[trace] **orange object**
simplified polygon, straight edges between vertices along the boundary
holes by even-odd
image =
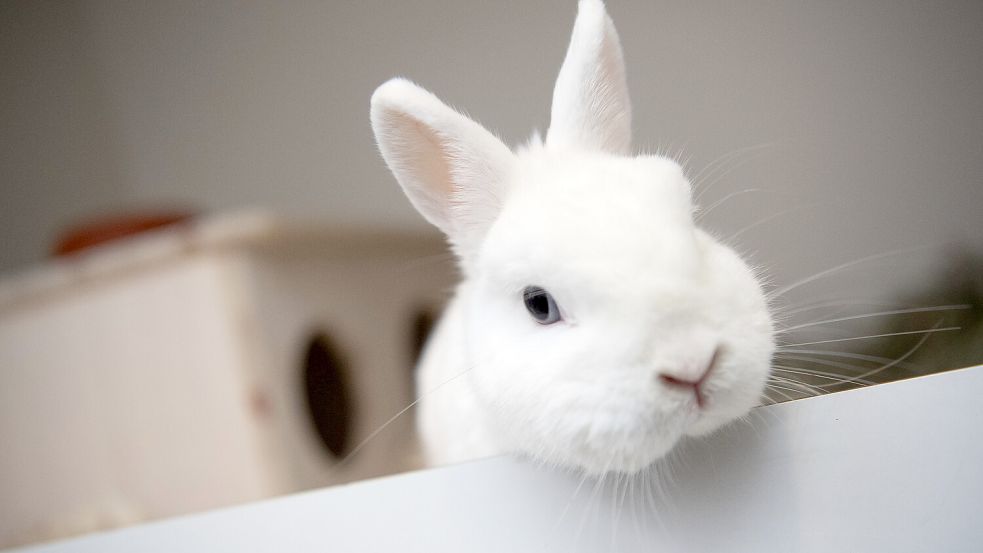
[[[74,253],[95,246],[188,220],[194,216],[193,212],[175,212],[134,214],[104,217],[69,229],[61,234],[53,249],[53,255],[62,256]]]

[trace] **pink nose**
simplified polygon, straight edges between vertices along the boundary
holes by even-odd
[[[702,387],[715,367],[720,349],[718,346],[715,350],[709,362],[700,376],[694,380],[691,378],[686,378],[674,375],[669,372],[663,372],[658,375],[660,381],[668,387],[686,390],[692,390],[699,408],[703,408],[707,402]]]
[[[703,408],[705,403],[705,399],[701,387],[703,380],[703,376],[697,381],[690,381],[682,380],[667,374],[659,374],[659,380],[671,388],[689,389],[691,388],[695,396],[698,407]]]

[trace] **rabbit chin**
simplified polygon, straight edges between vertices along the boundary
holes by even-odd
[[[544,464],[580,470],[588,474],[597,476],[608,473],[632,474],[644,470],[665,456],[685,437],[704,436],[747,414],[756,403],[756,396],[747,389],[737,390],[722,390],[711,400],[717,404],[700,410],[691,402],[683,401],[665,405],[656,414],[650,410],[612,411],[605,414],[592,411],[581,416],[565,416],[563,424],[554,426],[553,431],[538,436],[513,434],[513,439],[525,443],[512,443],[515,449]]]
[[[632,474],[642,471],[666,455],[677,443],[684,434],[680,432],[669,434],[663,431],[657,435],[641,430],[637,435],[627,434],[623,432],[595,435],[591,439],[571,444],[556,445],[555,454],[541,460],[549,464],[578,469],[587,474],[597,476],[610,473]],[[540,444],[547,447],[551,444]]]

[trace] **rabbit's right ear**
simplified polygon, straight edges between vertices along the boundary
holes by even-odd
[[[480,125],[445,105],[434,95],[406,80],[397,78],[384,83],[374,93],[371,100],[371,124],[382,156],[406,194],[418,211],[429,221],[447,234],[459,255],[466,257],[477,245],[501,209],[515,156],[501,141]]]
[[[569,46],[555,85],[552,103],[550,125],[546,139],[546,146],[553,148],[573,147],[622,155],[631,155],[631,108],[626,79],[623,55],[618,34],[601,0],[580,0],[578,11]]]

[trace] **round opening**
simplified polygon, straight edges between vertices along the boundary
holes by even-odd
[[[411,370],[415,370],[420,360],[421,355],[434,326],[436,319],[433,309],[425,308],[419,308],[413,315],[410,327],[410,336]]]
[[[324,333],[317,333],[307,341],[303,370],[304,388],[311,420],[318,436],[325,447],[335,458],[341,458],[347,452],[350,442],[352,423],[352,396],[349,390],[348,376],[348,367],[333,341]]]

